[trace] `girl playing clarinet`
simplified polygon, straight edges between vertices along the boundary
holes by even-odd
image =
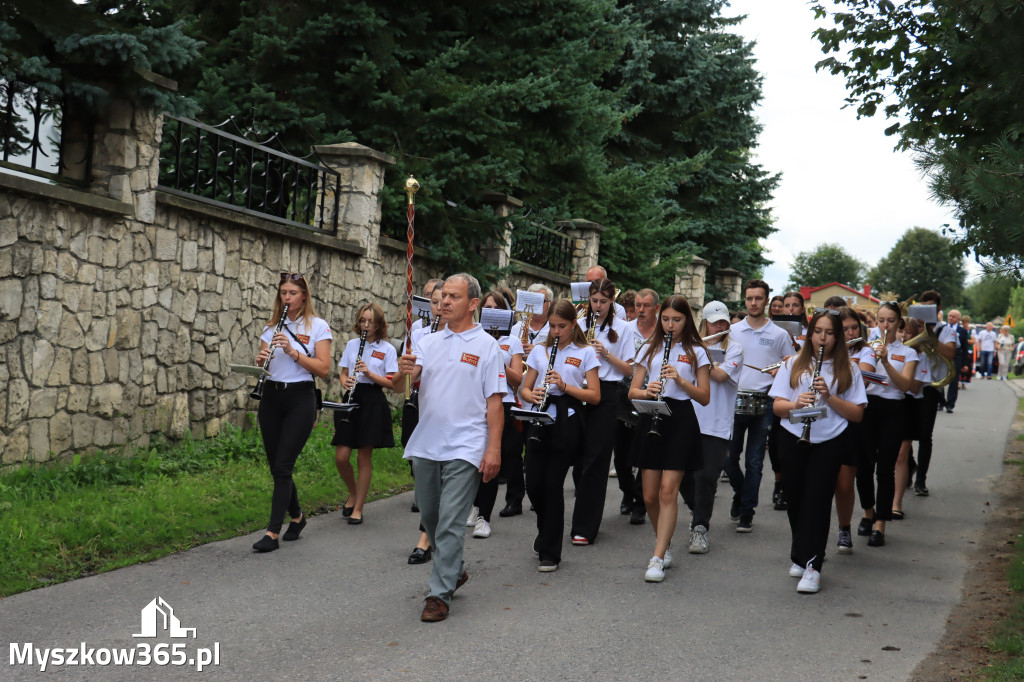
[[[349,492],[349,498],[342,509],[350,525],[360,525],[363,520],[363,508],[367,497],[372,475],[372,454],[375,447],[394,447],[390,405],[383,393],[384,388],[393,389],[391,378],[398,370],[396,349],[387,340],[388,326],[381,308],[377,303],[367,303],[359,308],[352,330],[360,336],[349,341],[339,362],[341,384],[349,394],[349,400],[360,407],[348,413],[335,412],[335,434],[332,444],[336,446],[336,467]],[[352,449],[357,449],[358,478],[357,479],[350,460]]]
[[[650,583],[664,580],[664,569],[671,565],[669,549],[677,521],[680,485],[685,471],[696,471],[703,467],[699,425],[691,400],[707,405],[710,400],[710,358],[698,334],[687,298],[672,294],[661,304],[659,322],[651,338],[639,352],[640,357],[629,392],[630,399],[661,400],[670,408],[671,415],[658,419],[646,416],[639,424],[638,465],[641,470],[644,501],[656,535],[655,551],[649,562],[644,578]]]
[[[527,359],[527,370],[521,390],[523,401],[536,404],[547,403],[546,412],[554,418],[554,423],[549,425],[532,424],[528,429],[525,461],[526,489],[537,515],[538,535],[533,546],[539,557],[538,571],[549,572],[557,570],[561,557],[564,511],[563,487],[566,474],[578,456],[583,436],[583,402],[600,403],[599,363],[594,348],[587,344],[585,335],[576,322],[576,310],[569,300],[559,300],[551,306],[548,319],[549,331],[547,339],[533,348]]]
[[[256,363],[261,366],[270,359],[267,369],[271,374],[265,384],[258,411],[258,420],[269,467],[274,480],[270,519],[266,533],[252,548],[259,553],[278,549],[278,540],[286,510],[292,519],[283,537],[286,541],[297,540],[306,523],[292,476],[293,467],[312,430],[316,416],[315,375],[325,379],[329,375],[332,334],[327,322],[316,316],[307,282],[301,273],[282,273],[271,316],[264,327]]]

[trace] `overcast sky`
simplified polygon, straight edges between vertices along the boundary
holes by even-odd
[[[818,25],[806,0],[730,0],[724,16],[748,15],[736,30],[755,44],[757,67],[764,77],[763,100],[755,114],[764,126],[756,160],[772,173],[781,173],[781,182],[773,197],[772,212],[777,232],[763,241],[768,259],[774,262],[765,270],[765,278],[775,292],[781,293],[789,279],[791,258],[824,242],[840,243],[847,252],[872,266],[885,256],[906,230],[917,225],[938,231],[944,223],[956,223],[950,211],[931,200],[927,184],[916,169],[910,154],[893,152],[896,139],[882,133],[890,123],[880,116],[858,120],[852,108],[842,109],[846,92],[843,80],[824,71],[815,73],[814,64],[825,56],[811,34]]]

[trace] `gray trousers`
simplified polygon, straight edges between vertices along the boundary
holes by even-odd
[[[481,478],[479,468],[464,460],[436,461],[415,457],[410,457],[416,483],[415,490],[416,502],[420,509],[422,523],[433,547],[433,562],[429,585],[429,596],[438,597],[449,605],[458,579],[464,570],[463,553],[466,529],[466,519],[473,504]]]

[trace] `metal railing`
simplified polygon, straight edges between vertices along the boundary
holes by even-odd
[[[337,230],[340,195],[340,176],[338,172],[266,146],[273,139],[260,143],[220,130],[221,126],[210,126],[188,119],[165,116],[161,149],[158,189],[258,217],[270,217],[285,224],[335,235]]]
[[[70,173],[65,157],[67,150],[63,128],[64,106],[59,96],[43,92],[36,87],[22,82],[0,79],[0,166],[6,169],[56,181],[80,183],[88,180],[91,172],[92,144],[92,125],[85,126],[88,131],[80,142],[81,149],[76,153],[83,158],[73,161],[75,173]]]
[[[543,226],[534,225],[525,229],[521,228],[513,231],[511,241],[511,258],[560,274],[569,275],[572,271],[572,239],[567,235]]]

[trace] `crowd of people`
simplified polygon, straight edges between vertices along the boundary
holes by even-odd
[[[686,552],[707,554],[716,493],[724,479],[731,488],[729,519],[737,533],[753,533],[766,453],[774,480],[771,507],[787,514],[792,536],[789,571],[801,593],[817,593],[835,512],[837,554],[852,553],[855,533],[874,549],[887,545],[889,523],[904,519],[904,491],[926,497],[936,413],[954,411],[961,382],[953,375],[944,391],[941,380],[950,366],[963,376],[973,342],[980,348],[979,374],[990,379],[996,351],[1003,379],[1014,343],[1006,327],[997,335],[990,325],[972,340],[957,310],[934,326],[908,317],[898,303],[884,302],[874,310],[858,312],[837,296],[810,312],[798,291],[771,298],[768,283],[755,279],[744,283],[742,312],[712,300],[697,313],[683,295],[661,296],[651,288],[619,293],[603,267],[588,270],[589,298],[581,305],[557,298],[547,286],[535,283],[528,290],[543,295],[543,306],[504,331],[486,331],[476,320],[480,308],[514,309],[516,296],[506,287],[483,293],[476,279],[463,273],[427,283],[423,293],[431,302],[431,317],[418,322],[396,352],[383,312],[375,302],[360,306],[338,366],[347,409],[335,412],[336,464],[349,495],[342,512],[350,525],[362,524],[375,448],[394,446],[390,406],[383,391],[406,392],[401,439],[414,476],[421,535],[408,563],[433,563],[421,620],[435,622],[447,618],[453,593],[469,578],[462,558],[467,525],[475,538],[489,538],[501,482],[506,490],[499,517],[534,514],[537,531],[532,547],[539,572],[557,571],[566,542],[586,547],[600,538],[610,470],[623,497],[618,510],[636,526],[651,524],[655,537],[642,579],[660,583],[670,566],[681,497],[690,514]],[[290,473],[312,428],[318,396],[313,377],[329,376],[332,330],[315,313],[309,286],[300,273],[283,273],[256,360],[270,372],[258,413],[274,485],[270,521],[254,551],[276,551],[279,540],[297,540],[306,523]],[[575,496],[569,531],[565,532],[565,481],[571,470]],[[929,290],[919,300],[941,312],[941,295]],[[862,515],[854,528],[853,511],[858,498]],[[292,519],[282,535],[285,512]]]

